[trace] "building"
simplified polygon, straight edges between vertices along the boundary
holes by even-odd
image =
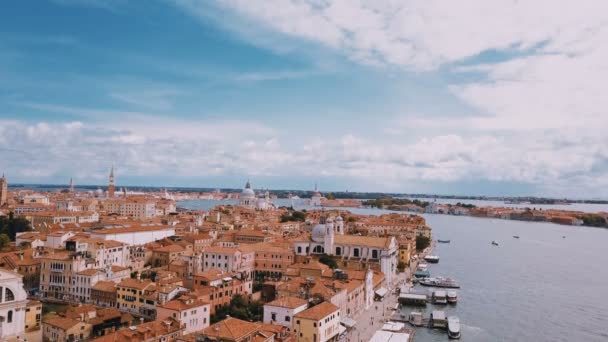
[[[38,301],[30,300],[26,303],[25,326],[25,331],[30,331],[34,330],[39,329],[41,325],[42,303]]]
[[[218,269],[228,273],[238,273],[241,279],[250,279],[254,268],[254,263],[255,253],[250,247],[218,247],[214,246],[204,249],[204,263],[203,270]]]
[[[118,214],[116,215],[131,217],[137,219],[144,219],[151,218],[156,216],[156,202],[151,198],[139,196],[140,197],[132,197],[113,199],[113,198],[106,200],[103,204],[107,214]]]
[[[177,260],[186,252],[185,248],[179,245],[175,244],[171,244],[166,246],[160,247],[153,250],[152,259],[152,263],[154,267],[159,267],[166,266],[173,262],[173,261]]]
[[[90,238],[78,236],[74,236],[65,241],[65,249],[72,252],[79,252],[84,253],[87,257],[95,260],[94,268],[104,268],[115,265],[116,266],[126,267],[130,266],[130,252],[126,244],[118,241],[110,240],[106,240],[98,238]]]
[[[117,284],[112,281],[99,281],[91,287],[90,299],[92,304],[93,303],[98,306],[103,307],[110,307],[117,308]]]
[[[295,315],[307,309],[309,303],[305,300],[297,297],[291,297],[289,296],[280,298],[268,303],[264,304],[263,322],[266,323],[278,324],[287,327],[289,331],[293,330],[294,318]]]
[[[143,311],[142,307],[148,299],[145,297],[152,291],[156,290],[156,284],[149,280],[131,279],[125,279],[117,284],[117,296],[116,294],[117,307],[122,311],[138,315],[141,315]]]
[[[89,268],[86,263],[86,259],[79,253],[59,252],[61,253],[48,254],[41,257],[42,263],[40,273],[40,294],[41,298],[47,298],[61,300],[72,300],[71,295],[76,292],[72,288],[76,283],[71,281],[76,274]]]
[[[249,209],[266,210],[274,208],[274,206],[270,199],[270,195],[268,191],[264,192],[264,197],[258,198],[255,193],[250,184],[249,179],[246,184],[239,197],[238,206]]]
[[[193,284],[193,288],[200,297],[211,305],[210,312],[212,315],[220,307],[229,304],[232,297],[237,294],[248,298],[252,293],[252,282],[249,280],[246,281],[238,279],[232,274],[224,272],[218,269],[211,269],[194,275]]]
[[[183,325],[184,325],[184,333],[187,334],[205,329],[210,325],[210,304],[202,300],[186,295],[182,295],[180,298],[172,300],[157,306],[157,320],[162,320],[170,317],[175,319]]]
[[[124,341],[143,342],[172,342],[177,340],[183,334],[184,328],[179,322],[171,318],[161,320],[157,320],[150,322],[128,327],[119,330],[91,340],[91,342],[120,342]]]
[[[23,334],[25,329],[27,301],[27,294],[23,287],[22,275],[15,273],[0,268],[0,340],[5,340],[10,337],[14,337]]]
[[[175,227],[158,224],[143,224],[141,225],[113,226],[105,229],[98,229],[91,231],[90,236],[92,238],[97,238],[105,240],[112,240],[121,242],[133,246],[143,245],[147,243],[163,239],[167,237],[175,235]]]
[[[256,276],[262,276],[279,277],[284,274],[287,270],[294,262],[295,255],[291,246],[286,246],[267,244],[256,244],[251,246],[255,253],[254,272]]]
[[[301,342],[314,342],[337,341],[340,331],[340,311],[338,307],[328,302],[322,302],[322,303],[299,313],[294,316],[295,322],[294,330],[295,328],[296,341]]]
[[[258,336],[262,325],[258,323],[249,322],[234,318],[229,317],[204,329],[201,334],[204,341],[233,342],[268,342],[273,341],[273,336],[263,338],[262,336]],[[255,337],[261,337],[258,339]]]
[[[398,247],[395,237],[389,236],[379,237],[352,235],[344,235],[344,224],[342,218],[338,216],[336,219],[321,217],[320,223],[313,227],[310,238],[294,242],[294,248],[296,255],[302,256],[327,254],[336,257],[343,261],[353,261],[371,263],[377,264],[385,276],[387,282],[391,283],[395,279],[397,262]]]
[[[315,187],[311,198],[310,201],[310,205],[313,206],[321,206],[322,195],[321,194],[318,190],[317,184],[315,182]]]
[[[7,180],[5,175],[3,174],[1,179],[0,177],[0,207],[5,205],[9,202],[7,202],[8,198],[8,185]]]
[[[64,317],[56,315],[45,318],[42,324],[43,341],[56,342],[68,342],[84,340],[90,337],[92,329],[92,325],[73,318]]]

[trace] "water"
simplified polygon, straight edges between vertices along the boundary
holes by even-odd
[[[505,204],[504,201],[486,200],[458,199],[444,199],[440,198],[436,199],[430,198],[419,198],[419,200],[428,201],[430,202],[435,201],[438,203],[447,204],[455,204],[459,202],[466,204],[472,204],[476,206],[487,206],[513,208],[533,208],[545,210],[549,209],[587,212],[591,213],[604,212],[608,212],[608,204],[573,203],[569,204],[557,204],[553,205],[545,204],[532,204],[528,203],[510,204]]]
[[[452,240],[450,244],[437,244],[434,253],[441,258],[439,264],[428,266],[432,276],[448,276],[457,279],[462,287],[458,290],[459,302],[454,306],[437,306],[449,315],[458,315],[461,321],[462,341],[608,341],[608,308],[604,302],[608,292],[608,255],[605,251],[608,244],[608,229],[565,226],[553,224],[441,215],[424,215],[436,238]],[[417,328],[415,341],[444,341],[448,339],[446,333],[425,328]],[[365,208],[351,208],[353,213],[378,215],[390,211]],[[416,287],[416,291],[425,292],[430,288]],[[501,245],[492,247],[491,240],[495,240]],[[406,307],[405,314],[414,309]],[[514,239],[512,235],[519,235],[521,239]],[[428,305],[427,312],[434,306]],[[211,203],[199,204],[205,207]]]

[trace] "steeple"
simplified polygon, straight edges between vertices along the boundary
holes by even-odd
[[[108,193],[108,197],[114,197],[115,187],[114,167],[114,165],[113,164],[112,166],[109,177]]]
[[[73,180],[74,179],[70,178],[69,191],[69,193],[74,193],[74,187]]]
[[[251,187],[250,180],[248,179],[245,186],[246,189],[251,189]]]
[[[8,193],[8,182],[3,172],[1,179],[0,177],[0,206],[4,205],[7,203]]]

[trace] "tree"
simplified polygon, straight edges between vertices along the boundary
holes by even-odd
[[[10,244],[10,239],[8,235],[6,234],[0,234],[0,249],[2,249],[6,247]]]
[[[430,244],[430,239],[427,237],[423,235],[420,235],[416,236],[416,250],[418,251],[422,251],[427,248]]]
[[[20,217],[14,217],[14,214],[11,212],[8,217],[4,216],[0,216],[0,234],[6,234],[12,242],[14,241],[17,233],[31,231],[32,229],[29,222],[25,219]]]
[[[332,269],[334,269],[338,267],[337,263],[336,262],[333,258],[326,254],[322,254],[319,258],[319,262],[324,264],[328,266]]]

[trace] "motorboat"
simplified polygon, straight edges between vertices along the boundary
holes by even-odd
[[[431,328],[436,328],[445,329],[447,326],[447,321],[446,316],[444,311],[443,311],[436,310],[431,312],[430,318]]]
[[[513,238],[517,239],[521,238],[517,235],[514,235]]]
[[[413,311],[409,313],[408,321],[409,323],[415,326],[422,326],[424,321],[422,312],[417,311]]]
[[[419,263],[417,267],[417,270],[422,271],[426,271],[428,268],[428,264],[424,263]]]
[[[458,299],[458,295],[456,291],[448,291],[447,294],[447,302],[451,304],[453,304],[457,303]]]
[[[459,318],[455,316],[449,316],[447,319],[448,337],[452,339],[459,339],[461,336],[460,325]]]
[[[444,240],[438,239],[437,242],[440,243],[449,243],[452,241],[450,240]]]
[[[437,256],[432,255],[428,255],[424,257],[424,260],[428,262],[429,263],[438,263],[439,261],[439,257]]]
[[[429,272],[425,270],[426,271],[422,271],[418,270],[420,271],[415,271],[413,274],[415,278],[428,278],[430,277],[430,273]]]
[[[496,241],[492,241],[491,244],[495,246],[499,246],[499,245]]]
[[[434,287],[447,288],[461,288],[458,284],[454,279],[448,278],[437,277],[435,278],[427,278],[421,279],[419,283],[424,286]]]

